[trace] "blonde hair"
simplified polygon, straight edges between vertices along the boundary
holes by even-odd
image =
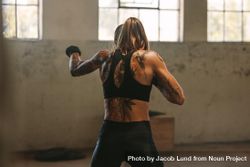
[[[122,53],[127,53],[141,49],[147,50],[149,49],[149,45],[147,37],[143,26],[140,20],[134,17],[129,17],[125,22],[122,27],[121,33],[120,33],[117,44],[117,48],[115,49],[120,49]]]

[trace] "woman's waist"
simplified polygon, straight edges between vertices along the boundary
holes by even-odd
[[[135,99],[126,98],[120,97],[115,97],[117,98],[113,98],[105,99],[104,104],[105,102],[105,120],[109,120],[117,122],[132,122],[145,121],[149,121],[149,106],[148,102],[143,101]]]

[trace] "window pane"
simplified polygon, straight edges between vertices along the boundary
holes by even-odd
[[[208,5],[208,10],[223,10],[224,8],[224,2],[223,4],[224,0],[209,0],[207,1]]]
[[[238,11],[242,10],[242,0],[225,0],[225,10],[231,10]]]
[[[158,8],[158,0],[120,0],[120,6],[123,7],[136,7],[141,8],[145,7],[152,8]]]
[[[15,7],[13,6],[4,5],[2,6],[3,18],[3,33],[6,38],[11,38],[16,36],[15,19]]]
[[[160,9],[179,9],[179,0],[160,0]]]
[[[221,12],[208,12],[208,41],[223,41],[223,13]]]
[[[146,33],[147,36],[149,40],[153,41],[158,40],[158,33],[159,35],[158,26],[158,10],[140,10],[140,15],[139,13],[140,18],[139,18],[141,21],[145,29]]]
[[[243,9],[246,11],[250,11],[250,0],[243,0],[243,6],[244,4]]]
[[[137,17],[138,19],[138,14],[139,10],[137,9],[120,9],[119,12],[119,24],[121,24],[125,22],[127,18],[132,17]]]
[[[225,15],[225,40],[228,41],[241,41],[242,28],[241,25],[242,21],[241,20],[241,13],[230,12],[226,12]]]
[[[250,12],[246,12],[245,14],[244,12],[244,41],[250,41]]]
[[[36,4],[34,5],[38,4],[38,0],[17,0],[17,4],[25,4],[23,5],[28,4]]]
[[[2,0],[2,3],[5,4],[15,4],[15,0]]]
[[[17,37],[20,38],[38,38],[38,11],[37,7],[31,6],[17,6]]]
[[[178,16],[179,16],[177,11],[160,11],[160,41],[178,41],[179,23]]]
[[[99,7],[118,7],[118,0],[99,0]]]
[[[117,9],[103,9],[99,8],[99,39],[102,40],[113,40],[114,34],[115,29],[118,24],[117,23]]]

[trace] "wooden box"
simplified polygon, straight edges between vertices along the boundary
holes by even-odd
[[[156,117],[151,117],[151,122],[150,120],[151,126],[151,128],[153,137],[156,147],[159,152],[163,152],[170,151],[173,149],[174,145],[174,119],[173,117],[161,116],[154,116]]]

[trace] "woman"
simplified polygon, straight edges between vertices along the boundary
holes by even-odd
[[[184,94],[182,89],[174,77],[169,72],[161,56],[156,52],[149,49],[149,44],[142,23],[137,18],[131,17],[126,20],[121,30],[116,47],[115,51],[111,53],[105,50],[100,51],[91,58],[85,61],[80,61],[80,54],[76,52],[70,55],[70,68],[72,76],[77,76],[86,74],[100,68],[100,75],[103,83],[104,101],[105,114],[103,123],[95,150],[93,154],[91,165],[93,167],[119,167],[122,161],[127,161],[133,167],[163,167],[163,162],[157,161],[147,161],[147,157],[152,157],[156,158],[158,154],[153,141],[149,121],[149,101],[151,89],[153,84],[161,91],[168,101],[180,105],[184,103]]]

